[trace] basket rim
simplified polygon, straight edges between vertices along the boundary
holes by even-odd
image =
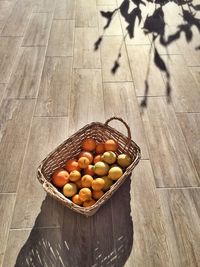
[[[55,148],[40,162],[38,169],[39,169],[42,164],[46,162],[45,161],[57,151],[59,147],[63,146],[68,140],[73,138],[83,130],[93,126],[98,125],[105,128],[105,127],[109,129],[109,130],[113,130],[113,129],[119,133],[119,134],[123,136],[123,138],[127,139],[129,137],[127,137],[122,133],[117,130],[109,125],[105,125],[104,123],[98,122],[93,122],[88,124],[87,124],[74,133]],[[131,139],[131,143],[134,144],[135,148],[137,149],[137,153],[139,152],[140,156],[141,154],[141,150],[139,146]]]

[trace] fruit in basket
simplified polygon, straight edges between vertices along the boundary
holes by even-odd
[[[103,161],[109,164],[111,164],[115,163],[115,162],[117,158],[116,154],[115,153],[111,151],[107,151],[106,153],[105,151],[101,158]]]
[[[69,175],[69,176],[70,181],[74,181],[72,182],[78,181],[81,177],[81,173],[79,171],[75,170],[73,171],[71,171]]]
[[[113,180],[112,180],[106,176],[102,177],[102,179],[104,179],[105,184],[102,190],[104,191],[108,191],[106,190],[110,189],[111,185],[113,184]]]
[[[105,151],[104,143],[100,143],[96,145],[96,150],[95,148],[96,154],[103,154]]]
[[[74,203],[78,205],[82,205],[83,202],[80,200],[79,194],[75,194],[72,198],[73,203]]]
[[[92,185],[92,189],[96,191],[102,190],[105,184],[105,183],[104,179],[100,178],[97,178],[93,180]]]
[[[81,183],[82,187],[89,188],[91,187],[93,181],[93,177],[89,175],[84,175],[81,179]]]
[[[94,151],[96,147],[96,143],[94,139],[92,138],[89,138],[85,139],[82,143],[82,148],[86,151]]]
[[[79,159],[81,157],[85,157],[89,159],[90,165],[93,161],[93,156],[90,152],[84,151],[82,151],[79,155]]]
[[[65,169],[69,172],[74,171],[75,170],[80,171],[80,167],[78,166],[78,162],[74,159],[70,159],[66,162]]]
[[[78,164],[81,169],[83,169],[87,168],[90,163],[89,159],[86,157],[80,157],[78,160]]]
[[[131,159],[128,155],[124,154],[120,154],[117,159],[117,163],[122,167],[127,167],[131,164],[132,160]]]
[[[53,174],[52,176],[52,180],[51,180],[54,185],[58,187],[62,187],[69,182],[69,174],[66,170],[62,169],[57,169]]]
[[[81,179],[75,182],[75,184],[76,184],[78,189],[82,188],[82,186]]]
[[[82,188],[81,190],[80,188],[79,195],[80,200],[84,202],[84,201],[89,200],[91,199],[92,195],[92,193],[90,189],[88,188]]]
[[[63,193],[66,197],[70,197],[74,196],[77,192],[77,187],[75,183],[68,183],[64,185],[63,189]]]
[[[105,149],[105,151],[111,151],[116,152],[118,148],[118,144],[115,140],[111,139],[110,139],[106,141],[104,145]]]
[[[97,191],[93,191],[92,193],[92,197],[96,200],[100,199],[104,194],[105,193],[101,190]]]
[[[102,154],[100,154],[94,157],[94,164],[95,164],[100,161],[102,161],[101,158]]]
[[[97,202],[93,199],[89,199],[91,200],[86,200],[88,201],[83,202],[83,206],[85,207],[89,207],[95,204]]]
[[[123,172],[121,168],[119,167],[111,167],[108,173],[108,178],[112,179],[113,180],[117,180],[122,176]]]
[[[102,176],[107,175],[109,169],[109,165],[107,163],[100,161],[98,162],[94,165],[94,170],[95,174]]]
[[[88,167],[84,169],[84,174],[87,174],[93,176],[95,175],[94,170],[94,166],[92,165],[88,165]]]

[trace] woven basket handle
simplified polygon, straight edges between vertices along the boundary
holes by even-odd
[[[107,126],[109,122],[113,120],[117,120],[123,123],[125,126],[127,130],[128,136],[128,140],[127,144],[128,148],[131,142],[131,132],[130,128],[126,122],[121,118],[117,117],[111,117],[110,119],[106,120],[105,125]]]

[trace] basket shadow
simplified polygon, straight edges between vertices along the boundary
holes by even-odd
[[[46,228],[41,228],[37,226],[40,221],[45,219],[46,207],[48,207],[50,199],[46,197],[41,206],[41,211],[36,219],[35,224],[26,242],[20,251],[17,257],[15,266],[19,267],[24,266],[32,266],[77,267],[90,267],[111,266],[122,267],[127,260],[132,249],[133,241],[133,224],[131,216],[130,199],[130,178],[129,176],[121,187],[106,204],[102,206],[96,214],[87,218],[80,214],[77,214],[69,209],[64,207],[63,212],[57,215],[63,216],[63,223],[62,227]]]

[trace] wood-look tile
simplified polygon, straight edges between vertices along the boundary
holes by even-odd
[[[164,222],[161,211],[161,206],[158,194],[155,188],[154,178],[153,173],[150,162],[146,160],[145,161],[141,160],[134,170],[131,179],[131,187],[130,191],[131,199],[131,214],[133,218],[134,236],[133,247],[130,255],[125,265],[124,266],[128,267],[137,266],[139,267],[148,266],[152,267],[157,266],[164,266],[168,267],[173,266],[170,256],[170,254],[166,240],[167,234],[164,227]]]
[[[18,52],[19,47],[21,42],[21,38],[19,37],[0,37],[0,82],[3,83],[7,83],[9,80],[14,62],[15,62],[16,56]]]
[[[164,19],[166,24],[172,26],[177,26],[181,24],[183,24],[183,17],[181,16],[182,14],[181,6],[176,4],[176,2],[170,2],[166,5],[164,5],[163,9],[164,15]],[[155,9],[155,6],[154,7]]]
[[[72,20],[54,20],[52,24],[50,36],[49,43],[48,42],[47,56],[73,56],[73,46],[74,26],[74,21]]]
[[[99,50],[94,51],[94,44],[95,42],[98,38],[98,29],[96,28],[75,28],[75,33],[74,54],[74,68],[101,68],[100,54]]]
[[[0,106],[3,99],[4,94],[6,86],[6,84],[0,84]]]
[[[196,189],[169,190],[159,190],[159,194],[161,202],[162,211],[165,223],[165,226],[167,234],[167,239],[169,250],[170,250],[174,266],[198,266],[200,261],[199,243],[200,237],[200,226],[199,222],[200,208],[200,203],[199,199],[200,193],[200,188]]]
[[[200,67],[190,67],[189,69],[191,72],[193,76],[193,77],[198,85],[199,87],[200,85]]]
[[[11,230],[9,234],[8,244],[3,263],[3,267],[14,266],[54,266],[59,267],[64,266],[62,260],[60,256],[61,252],[61,236],[62,236],[60,228],[48,228],[42,229],[33,228],[31,231],[23,229],[15,230]]]
[[[200,66],[200,55],[199,50],[198,48],[200,44],[199,31],[194,25],[190,30],[191,30],[191,34],[192,36],[191,41],[187,41],[185,36],[186,35],[182,33],[180,36],[180,37],[177,42],[179,48],[186,62],[186,65],[189,66]]]
[[[75,19],[75,1],[73,0],[60,0],[56,2],[56,5],[54,14],[54,18],[57,19]]]
[[[98,27],[97,10],[96,5],[96,1],[90,0],[84,1],[86,0],[77,0],[76,3],[76,9],[75,22],[75,26],[78,27]]]
[[[69,99],[71,88],[72,61],[72,59],[68,57],[46,57],[46,59],[44,67],[40,85],[35,114],[37,116],[65,116],[68,114],[69,104]]]
[[[15,201],[15,195],[13,194],[0,194],[0,212],[1,216],[0,225],[0,241],[1,239],[0,246],[0,266],[2,266],[4,254],[6,249],[7,240],[9,232],[10,223],[11,223],[13,209]]]
[[[97,0],[97,5],[101,5],[99,6],[106,5],[116,5],[116,0],[108,0],[110,1],[104,0]]]
[[[171,55],[169,59],[167,56],[162,56],[162,57],[165,61],[167,64],[171,78],[170,80],[171,84],[171,96],[175,111],[178,112],[200,112],[200,92],[198,84],[196,82],[193,77],[182,56],[180,55]],[[166,82],[166,78],[164,74],[163,77]]]
[[[105,6],[98,6],[97,11],[98,11],[99,29],[99,33],[104,35],[105,36],[122,35],[122,32],[120,20],[116,5],[111,6],[107,5],[103,5]],[[104,28],[107,24],[108,20],[105,16],[103,16],[101,12],[107,13],[108,12],[114,12],[113,15],[112,19],[108,27],[104,30]],[[113,11],[116,10],[116,12]]]
[[[6,0],[4,1],[0,1],[0,31],[2,30],[4,26],[12,11],[12,9],[14,5],[14,1],[12,2]]]
[[[148,95],[151,96],[159,96],[164,95],[166,94],[165,89],[165,85],[160,71],[155,65],[153,57],[154,57],[154,52],[150,50],[150,46],[127,46],[128,55],[133,78],[134,86],[136,91],[136,95],[139,96],[144,96],[145,94],[145,82],[147,74],[148,72],[148,77],[147,79],[149,87]]]
[[[109,266],[108,262],[112,255],[115,248],[115,243],[113,239],[113,235],[108,233],[113,233],[112,208],[110,199],[105,205],[101,207],[97,213],[91,217],[87,218],[68,209],[65,209],[62,232],[62,250],[61,257],[66,266],[82,266],[84,261],[84,266]],[[123,231],[124,227],[118,224],[121,230]],[[121,211],[121,216],[125,215]],[[76,238],[77,242],[73,242]],[[71,252],[75,250],[75,253]],[[84,254],[83,251],[83,246],[84,248]]]
[[[150,44],[150,41],[148,35],[145,34],[142,28],[142,26],[136,26],[134,30],[134,35],[132,39],[129,34],[128,35],[126,29],[125,27],[124,29],[125,25],[124,26],[122,22],[122,26],[124,33],[125,36],[127,33],[127,36],[125,37],[125,41],[127,45],[146,45]]]
[[[31,118],[32,118],[35,101],[33,100],[11,100],[4,99],[1,106],[0,111],[0,174],[0,192],[16,192],[17,187],[21,168],[24,155],[30,127]]]
[[[35,1],[33,11],[36,12],[42,12],[40,13],[47,12],[53,12],[55,8],[56,0],[33,0]]]
[[[103,80],[104,82],[111,81],[132,81],[131,73],[130,70],[126,51],[124,43],[123,38],[119,36],[107,36],[103,38],[103,39],[101,47],[101,52],[102,70]],[[121,55],[119,58],[119,54]]]
[[[21,47],[19,51],[19,56],[13,69],[13,70],[7,90],[7,97],[12,98],[33,98],[37,96],[38,89],[43,67],[44,62],[45,52],[46,51],[45,47]]]
[[[148,35],[147,36],[144,32],[143,26],[144,28],[144,23],[142,19],[140,23],[137,17],[135,21],[135,22],[132,26],[132,31],[133,36],[130,35],[131,31],[130,25],[127,21],[128,18],[120,10],[119,12],[123,33],[126,38],[125,39],[126,44],[129,45],[141,45],[150,44],[150,41]],[[135,10],[136,6],[131,2],[129,2],[129,15],[131,11]],[[123,1],[117,2],[119,2],[119,6],[121,5]],[[132,17],[134,17],[134,14],[132,14]],[[142,18],[145,18],[145,16],[142,16]]]
[[[157,50],[160,55],[171,55],[175,54],[176,55],[181,54],[181,52],[178,46],[178,40],[175,40],[167,45],[162,44],[162,43],[159,37],[155,40],[154,44]],[[165,28],[164,35],[163,37],[165,41],[166,43],[168,39],[169,38],[177,31],[177,27],[173,26],[166,25]],[[151,35],[149,35],[151,41],[152,43],[153,36]]]
[[[179,113],[175,115],[177,115],[179,123],[180,123],[183,133],[185,137],[186,141],[188,147],[193,160],[194,164],[199,175],[200,178],[200,139],[199,141],[200,133],[200,114],[198,113]]]
[[[30,1],[17,0],[13,8],[10,16],[9,17],[1,34],[3,36],[23,36],[29,21],[31,15],[32,9],[32,5]]]
[[[52,14],[50,13],[33,13],[29,24],[24,37],[22,45],[25,46],[46,46],[48,41],[50,30],[51,25],[52,21]]]
[[[5,21],[0,21],[0,35],[2,31],[5,23],[3,22]]]
[[[68,118],[48,118],[34,117],[32,124],[29,141],[19,182],[19,186],[16,199],[16,203],[13,215],[12,224],[11,223],[12,228],[25,228],[33,226],[41,208],[44,207],[44,211],[37,221],[37,227],[60,226],[62,222],[62,210],[63,206],[52,198],[44,202],[45,206],[41,206],[42,202],[45,198],[46,194],[36,177],[36,172],[39,164],[47,155],[50,152],[66,139],[68,132]]]
[[[199,179],[187,147],[185,143],[185,140],[173,109],[171,105],[167,104],[167,101],[163,98],[155,97],[157,98],[151,97],[153,98],[148,98],[148,103],[146,108],[142,117],[149,146],[149,152],[152,165],[155,177],[156,185],[158,187],[173,187],[196,186],[200,186],[200,179]]]
[[[89,123],[96,121],[104,122],[105,118],[104,115],[104,111],[103,92],[102,85],[101,70],[95,69],[74,69],[73,82],[70,101],[69,116],[70,120],[69,122],[70,128],[69,126],[70,133],[74,133],[77,130]],[[92,100],[91,98],[92,95]]]
[[[140,146],[142,158],[149,158],[148,150],[147,148],[145,134],[141,119],[138,105],[134,90],[132,83],[104,83],[103,88],[104,86],[104,96],[105,114],[106,118],[114,116],[121,117],[127,122],[131,130],[132,135],[132,139]],[[117,123],[115,128],[126,135],[127,135],[127,131],[124,125]]]

